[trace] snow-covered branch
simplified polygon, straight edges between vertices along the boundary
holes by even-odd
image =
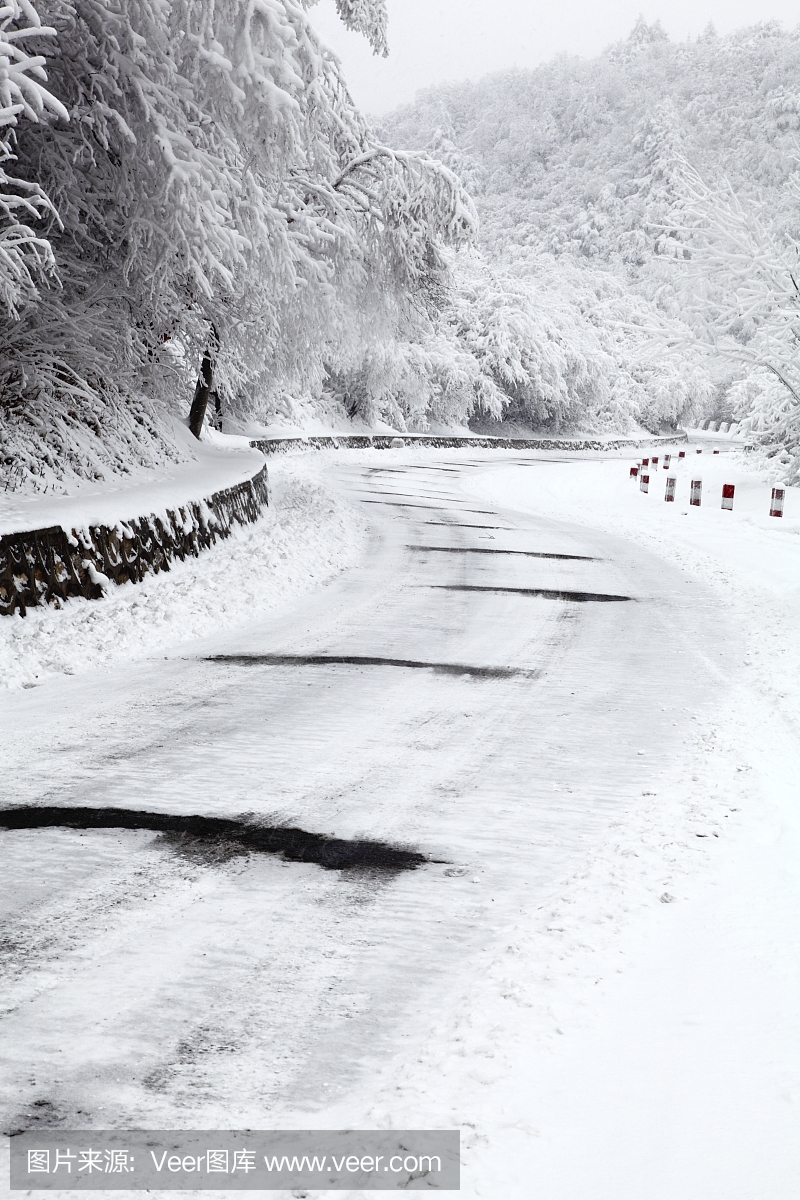
[[[688,163],[684,164],[685,193],[680,231],[690,255],[677,263],[683,330],[667,319],[651,324],[648,330],[656,353],[665,348],[674,355],[690,349],[718,360],[727,360],[764,381],[750,415],[742,414],[773,455],[785,457],[789,479],[800,475],[800,354],[800,242],[754,201],[742,202],[728,181],[713,189]],[[795,204],[800,200],[800,185],[795,174],[788,185]]]
[[[35,299],[38,285],[54,272],[55,265],[51,247],[41,228],[42,219],[54,215],[54,209],[44,190],[35,181],[14,177],[7,169],[16,158],[12,150],[14,129],[22,117],[36,123],[50,116],[68,120],[67,110],[46,86],[45,58],[39,54],[27,52],[26,44],[29,38],[53,38],[56,30],[43,24],[30,0],[9,0],[0,9],[0,131],[0,220],[0,306],[13,320],[23,302]]]

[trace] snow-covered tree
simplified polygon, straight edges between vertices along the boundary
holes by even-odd
[[[387,35],[387,24],[388,18],[385,0],[336,0],[336,9],[346,27],[365,36],[369,42],[375,54],[386,56],[388,52]],[[317,0],[311,0],[312,4]]]
[[[453,280],[446,302],[427,326],[404,330],[404,335],[367,337],[349,363],[332,378],[329,385],[350,415],[389,422],[400,428],[424,430],[433,422],[460,427],[472,419],[490,423],[502,419],[555,432],[570,427],[600,432],[634,430],[641,424],[657,433],[663,426],[672,427],[704,405],[713,387],[709,372],[695,361],[647,362],[643,354],[648,335],[642,318],[650,306],[632,297],[618,279],[602,271],[533,256],[518,261],[514,268],[490,266],[479,252],[452,261]]]
[[[47,426],[55,411],[66,422],[83,405],[108,414],[126,404],[145,405],[152,426],[153,403],[184,411],[201,363],[214,372],[213,384],[231,408],[244,415],[269,392],[322,373],[370,317],[401,319],[406,310],[434,306],[446,271],[439,246],[457,246],[475,236],[475,213],[457,177],[424,154],[403,154],[379,145],[349,98],[337,61],[317,37],[302,6],[291,0],[126,0],[110,7],[95,0],[42,0],[57,38],[50,60],[50,88],[60,99],[52,120],[18,131],[15,177],[53,205],[41,237],[44,264],[54,263],[61,286],[45,289],[0,330],[3,400]],[[364,33],[379,53],[385,46],[385,7],[382,0],[341,0],[340,11],[348,26]]]
[[[521,300],[514,282],[492,325],[498,347],[501,323],[514,347],[513,329],[533,321],[527,342],[508,358],[514,374],[525,357],[539,356],[542,381],[557,361],[556,382],[543,406],[533,402],[529,414],[561,411],[564,420],[588,420],[604,394],[613,396],[618,421],[642,419],[651,427],[702,412],[731,374],[730,362],[717,363],[701,346],[711,343],[689,327],[701,319],[690,298],[714,291],[698,258],[693,276],[695,238],[690,164],[708,179],[727,175],[744,210],[756,211],[760,197],[786,264],[784,231],[794,232],[800,30],[785,32],[776,22],[764,23],[719,38],[711,28],[695,42],[671,43],[660,25],[640,20],[629,37],[593,60],[563,57],[529,71],[500,72],[475,83],[441,85],[421,93],[415,102],[382,120],[383,140],[422,149],[442,145],[449,165],[468,163],[481,223],[481,243],[502,292],[507,278],[525,276],[526,298]],[[644,328],[656,325],[681,352],[665,359],[663,339],[652,356]],[[768,390],[748,387],[740,393],[762,407],[754,416],[764,425]],[[566,364],[590,363],[592,384],[576,389],[581,371]],[[559,340],[540,337],[546,325],[559,328]],[[619,365],[616,379],[605,370],[616,355]],[[591,300],[603,273],[602,301]],[[523,372],[526,390],[537,373]]]
[[[48,91],[44,56],[27,51],[32,39],[50,39],[56,31],[43,25],[31,0],[9,0],[0,9],[0,309],[13,319],[24,302],[36,296],[38,283],[52,273],[54,262],[49,242],[37,230],[43,217],[52,212],[51,202],[36,181],[12,176],[8,170],[14,161],[14,132],[21,119],[38,123],[49,114],[67,118],[65,107]]]
[[[748,397],[751,411],[742,413],[746,426],[757,432],[768,453],[781,463],[782,475],[794,482],[800,474],[800,226],[791,229],[760,205],[739,200],[728,182],[713,188],[686,163],[682,235],[690,251],[679,272],[683,318],[689,328],[681,335],[675,327],[659,329],[666,344],[680,355],[690,348],[739,365],[742,384],[737,390],[739,404]],[[788,192],[800,207],[800,180],[796,174],[789,179]]]
[[[171,453],[164,412],[186,414],[200,372],[198,416],[214,391],[231,426],[281,413],[338,412],[415,427],[505,413],[528,423],[610,429],[683,420],[725,387],[738,404],[760,404],[763,425],[777,395],[762,383],[776,365],[743,368],[741,389],[700,350],[711,305],[725,304],[722,269],[702,266],[703,244],[685,164],[690,161],[707,179],[727,174],[745,212],[762,192],[779,261],[796,229],[794,183],[800,37],[772,23],[674,45],[657,24],[638,23],[631,37],[593,60],[561,58],[531,71],[503,72],[478,83],[435,87],[372,131],[352,104],[336,60],[313,32],[313,5],[305,0],[36,0],[44,27],[10,7],[9,31],[31,26],[24,53],[48,55],[46,89],[66,110],[33,104],[6,130],[5,193],[33,205],[12,218],[25,226],[24,272],[0,279],[0,428],[8,457],[51,458],[73,470],[101,471],[104,452],[119,466]],[[384,0],[339,0],[340,16],[381,54],[387,49]],[[747,321],[724,335],[738,354],[764,348],[774,314],[749,335]],[[643,357],[647,328],[659,326],[683,350],[672,357]],[[475,238],[476,215],[463,184],[475,191],[483,258],[450,253]],[[688,302],[680,279],[691,277],[697,307]],[[21,75],[44,87],[39,64]]]

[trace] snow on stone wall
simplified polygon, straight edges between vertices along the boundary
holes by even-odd
[[[26,608],[48,604],[57,606],[70,597],[100,599],[111,583],[139,582],[146,574],[169,570],[171,561],[198,555],[201,550],[230,535],[233,526],[254,523],[270,503],[267,466],[250,479],[215,493],[207,500],[195,501],[130,521],[120,521],[112,526],[93,525],[68,531],[60,526],[0,536],[0,615],[25,614]]]
[[[256,439],[251,441],[251,445],[266,455],[282,453],[298,449],[328,449],[351,448],[389,449],[405,446],[443,448],[535,450],[602,451],[678,442],[688,440],[685,431],[668,437],[635,439],[628,438],[613,440],[589,439],[559,439],[432,435],[390,435],[384,436],[346,435],[314,436],[290,438]]]
[[[99,600],[112,583],[140,582],[146,574],[168,570],[173,559],[185,560],[230,534],[233,525],[254,523],[269,503],[268,469],[264,467],[251,479],[214,493],[208,501],[194,501],[132,520],[67,529],[59,525],[0,536],[0,615],[22,614],[36,605],[58,605],[72,596]],[[685,433],[669,439],[615,440],[524,439],[447,436],[357,436],[353,435],[253,440],[250,445],[267,455],[298,449],[353,448],[387,449],[408,446],[447,448],[474,448],[600,451],[686,439]]]

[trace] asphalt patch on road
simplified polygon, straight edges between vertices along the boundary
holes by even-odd
[[[523,556],[546,559],[576,561],[599,561],[595,558],[590,556],[573,555],[557,553],[494,549],[490,548],[458,547],[446,547],[419,545],[409,545],[407,549],[423,552],[435,552],[459,554],[485,554]]]
[[[631,602],[635,599],[629,596],[590,592],[546,589],[452,584],[454,585],[424,585],[442,590],[525,595],[565,601],[571,601],[580,603],[599,602]]]
[[[410,499],[415,500],[425,499],[432,500],[444,499],[445,500],[460,500],[459,496],[452,494],[423,494],[418,491],[411,493],[398,493],[395,491],[388,491],[371,488],[368,492],[359,492],[358,495],[367,495],[388,496],[395,499],[406,500]],[[368,501],[374,503],[378,501]]]
[[[254,665],[279,666],[324,666],[333,665],[391,667],[395,668],[429,670],[437,674],[493,679],[522,678],[536,678],[540,672],[523,668],[479,666],[465,664],[399,659],[374,656],[339,655],[302,655],[245,653],[237,654],[208,656],[201,661],[249,666]]]
[[[240,847],[242,852],[281,855],[285,861],[317,864],[326,870],[378,870],[395,872],[414,869],[430,861],[418,851],[374,840],[348,840],[306,831],[295,827],[271,826],[243,818],[228,818],[160,813],[109,807],[31,806],[0,809],[0,828],[11,830],[46,828],[64,828],[84,830],[109,829],[147,830],[163,834],[179,836],[182,840],[176,844],[186,851],[188,839],[197,839],[207,848],[214,843],[229,848]]]
[[[368,504],[379,504],[385,506],[422,509],[433,510],[442,506],[440,505],[427,505],[410,503],[379,500],[362,500],[361,503]]]
[[[476,529],[495,530],[517,532],[510,527],[503,527],[455,522],[426,521],[421,523],[427,525],[448,528],[459,528]]]

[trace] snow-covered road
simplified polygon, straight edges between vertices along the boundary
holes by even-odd
[[[137,831],[25,830],[1,833],[9,885],[3,897],[2,1052],[9,1086],[3,1128],[64,1123],[66,1127],[462,1127],[464,1195],[507,1200],[786,1200],[797,1191],[800,1151],[772,1093],[755,1125],[781,1126],[763,1192],[735,1158],[738,1133],[717,1128],[702,1093],[696,1106],[719,1191],[710,1190],[693,1156],[671,1155],[670,1119],[654,1092],[648,1119],[646,1051],[664,1038],[662,1058],[687,1053],[680,1085],[692,1096],[692,1046],[664,1025],[631,1035],[635,1064],[619,1063],[627,1031],[602,1018],[603,1008],[657,1011],[647,983],[664,964],[629,965],[677,934],[667,923],[717,869],[716,851],[749,830],[739,791],[762,743],[755,701],[737,727],[720,719],[721,698],[743,694],[744,629],[702,574],[647,548],[644,538],[544,515],[526,481],[567,470],[555,457],[410,451],[322,456],[318,468],[326,487],[369,518],[371,539],[359,564],[284,614],[182,644],[163,657],[52,680],[1,701],[7,803],[97,806],[257,819],[342,838],[373,839],[418,849],[431,861],[409,872],[333,871],[268,855],[213,854],[208,846]],[[602,1113],[610,1063],[623,1079],[630,1128]],[[800,1053],[787,1046],[786,1113],[798,1117]],[[753,1071],[745,1066],[730,1075],[743,1114]],[[725,1065],[712,1042],[702,1080]],[[798,971],[787,951],[781,977],[791,990]],[[634,984],[621,996],[614,978],[625,964]],[[795,934],[795,906],[781,918]]]

